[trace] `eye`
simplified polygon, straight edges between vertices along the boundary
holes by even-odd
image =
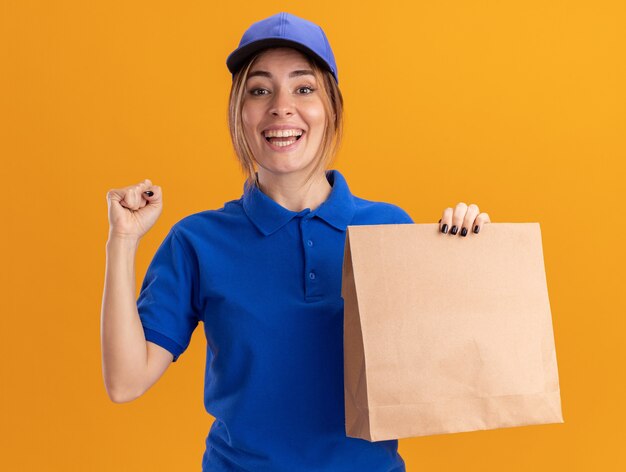
[[[259,96],[266,95],[270,93],[267,89],[261,88],[254,88],[249,91],[250,95],[255,96]],[[305,85],[300,87],[299,86],[296,90],[298,91],[307,90],[309,91],[301,93],[302,94],[309,94],[313,93],[316,89],[309,85]]]
[[[308,92],[303,94],[310,94],[316,89],[311,86],[307,85],[304,86],[302,86],[297,89],[298,90],[308,89],[310,91]]]
[[[250,94],[254,96],[265,95],[264,93],[255,93],[258,92],[267,92],[267,90],[265,89],[259,88],[255,88],[250,91]]]

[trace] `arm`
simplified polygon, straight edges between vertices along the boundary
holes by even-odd
[[[155,383],[163,374],[174,358],[171,353],[158,345],[146,341],[137,308],[135,297],[135,272],[134,265],[139,239],[111,235],[106,245],[106,271],[102,305],[101,326],[102,361],[104,380],[107,393],[113,402],[120,403],[131,401],[139,397]]]

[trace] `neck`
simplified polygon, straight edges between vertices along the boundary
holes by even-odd
[[[275,174],[267,172],[263,169],[259,167],[258,176],[258,184],[261,190],[278,204],[291,211],[299,212],[308,207],[312,212],[327,199],[332,190],[332,187],[326,177],[324,170],[313,176],[310,181],[304,184],[305,176],[289,174]]]

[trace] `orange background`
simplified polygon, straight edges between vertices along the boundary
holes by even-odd
[[[0,467],[4,470],[105,471],[199,470],[211,419],[202,405],[205,342],[201,327],[195,331],[190,348],[153,388],[135,402],[114,405],[107,397],[101,371],[100,316],[108,225],[106,195],[110,188],[126,186],[148,178],[163,188],[165,207],[160,220],[141,242],[136,262],[138,285],[157,247],[173,223],[190,213],[215,208],[241,195],[243,179],[233,154],[226,123],[230,79],[224,62],[250,23],[284,10],[321,24],[334,47],[346,109],[346,139],[333,167],[344,173],[355,196],[399,204],[419,223],[437,222],[444,208],[460,201],[475,203],[496,222],[540,222],[557,351],[565,423],[402,439],[399,448],[409,471],[625,470],[624,305],[624,160],[626,156],[626,8],[623,1],[525,1],[380,2],[344,1],[289,2],[39,1],[3,1],[0,7],[0,150],[2,160],[1,307]]]

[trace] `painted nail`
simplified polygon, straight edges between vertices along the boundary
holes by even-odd
[[[479,225],[475,225],[474,229],[474,233],[476,233],[477,234],[480,230]]]
[[[447,233],[448,229],[448,225],[446,224],[444,224],[441,230],[443,233]]]
[[[467,228],[463,227],[461,230],[461,236],[465,237],[466,236],[468,232]]]
[[[451,234],[456,235],[458,231],[458,229],[456,225],[453,225],[450,231]]]
[[[441,223],[441,219],[437,222],[440,223]]]
[[[153,192],[151,191],[145,191],[144,193],[148,196],[153,196]]]

